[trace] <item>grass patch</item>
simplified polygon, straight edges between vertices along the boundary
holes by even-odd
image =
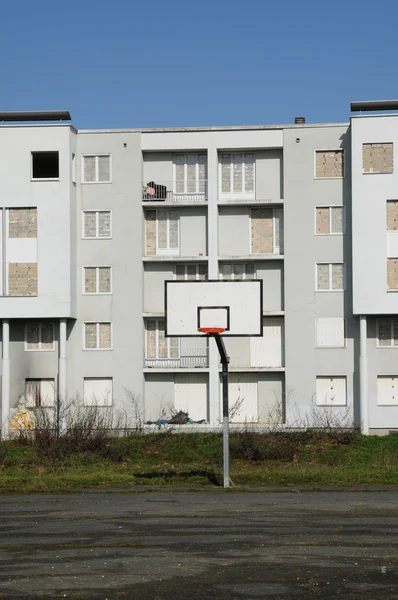
[[[49,455],[41,442],[24,439],[0,442],[0,493],[65,492],[85,488],[101,488],[153,486],[199,485],[211,488],[222,484],[222,433],[203,433],[173,434],[169,432],[144,435],[136,434],[118,438],[103,435],[100,443],[97,435],[94,451],[88,441],[84,446],[70,442],[62,444],[62,452],[58,452],[53,441]],[[296,433],[275,432],[262,434],[249,431],[230,434],[231,479],[238,485],[297,485],[302,484],[323,485],[398,484],[398,434],[383,437],[365,436],[348,431],[322,432],[309,430]]]

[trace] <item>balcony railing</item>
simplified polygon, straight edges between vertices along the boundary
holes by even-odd
[[[169,181],[149,180],[142,183],[142,198],[143,202],[161,202],[184,203],[194,203],[207,202],[208,198],[207,189],[207,180],[195,180],[191,181],[179,180]]]
[[[165,369],[194,368],[205,368],[209,366],[208,348],[170,348],[148,347],[144,352],[144,367],[149,368]]]

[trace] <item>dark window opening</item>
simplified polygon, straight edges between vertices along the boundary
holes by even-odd
[[[59,151],[52,151],[50,152],[32,152],[32,179],[59,179]]]

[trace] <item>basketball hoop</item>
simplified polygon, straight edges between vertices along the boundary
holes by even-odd
[[[211,335],[217,335],[222,333],[226,330],[224,328],[218,327],[201,327],[203,328],[199,328],[198,331],[204,334]]]

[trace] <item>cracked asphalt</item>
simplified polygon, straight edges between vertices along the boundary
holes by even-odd
[[[238,490],[190,491],[97,491],[60,495],[0,496],[0,599],[90,599],[179,600],[310,599],[328,599],[389,600],[398,599],[398,487],[351,489],[322,489],[314,492],[304,488],[242,491]]]

